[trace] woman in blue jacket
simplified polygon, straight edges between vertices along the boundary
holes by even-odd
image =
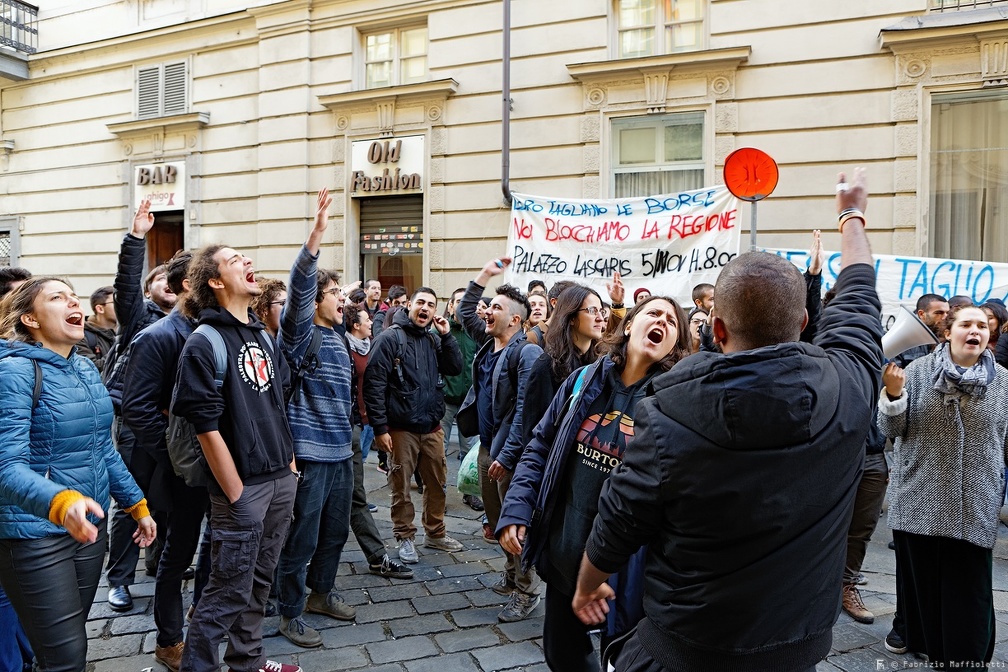
[[[690,353],[686,315],[678,303],[668,297],[652,296],[633,306],[614,333],[602,341],[606,356],[570,375],[557,392],[521,458],[504,502],[496,533],[504,550],[522,555],[523,568],[533,564],[547,583],[543,644],[546,661],[551,670],[599,670],[599,662],[594,656],[588,630],[571,610],[579,566],[597,509],[599,496],[611,470],[618,465],[633,436],[635,410],[651,379]],[[642,616],[643,548],[620,573],[610,579],[618,596],[603,638],[603,647],[610,639],[630,630]]]
[[[43,277],[29,280],[5,298],[0,310],[0,334],[12,341],[0,341],[0,495],[0,580],[29,637],[39,670],[77,672],[85,668],[87,648],[85,623],[97,588],[107,544],[106,525],[98,524],[109,507],[109,491],[139,523],[134,538],[142,548],[154,540],[156,530],[142,494],[111,443],[112,404],[93,363],[72,351],[83,334],[84,316],[72,287],[57,278]]]

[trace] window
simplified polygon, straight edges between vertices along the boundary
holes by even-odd
[[[705,41],[704,20],[704,10],[707,0],[616,0],[618,58],[635,58],[702,49]]]
[[[616,119],[612,121],[613,173],[612,198],[653,196],[657,194],[674,193],[703,187],[705,182],[704,143],[704,112],[688,112],[655,117]]]
[[[935,96],[932,101],[930,163],[930,201],[928,254],[934,257],[1008,262],[1008,126],[1003,122],[1008,116],[1008,95],[1002,92],[995,94],[983,94],[952,96]]]
[[[1008,4],[1008,0],[929,0],[928,6],[931,12],[943,12],[989,8]]]
[[[0,219],[0,267],[19,266],[19,252],[18,239],[19,229],[17,220],[8,218],[6,219]]]
[[[182,114],[187,111],[187,64],[183,62],[142,67],[137,69],[137,119],[145,119]]]
[[[416,83],[427,80],[427,47],[428,39],[426,25],[404,28],[398,28],[381,32],[370,33],[363,36],[365,63],[365,88],[375,88]]]

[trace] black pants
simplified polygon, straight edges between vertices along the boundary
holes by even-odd
[[[575,614],[572,609],[573,596],[564,594],[547,584],[545,599],[545,612],[543,628],[543,645],[546,663],[552,672],[597,672],[600,668],[600,662],[595,654],[589,631],[595,629],[584,625]]]
[[[903,589],[899,598],[906,631],[906,642],[910,650],[926,654],[936,669],[986,669],[986,663],[992,659],[995,642],[995,618],[992,587],[992,550],[982,548],[961,540],[919,535],[893,530]]]
[[[350,519],[350,527],[362,551],[370,564],[380,564],[386,554],[384,542],[381,537],[368,506],[367,495],[364,485],[363,462],[360,441],[362,427],[354,426],[352,435],[353,463],[353,486]]]
[[[183,640],[182,585],[182,575],[191,564],[200,539],[202,522],[209,503],[209,498],[206,488],[190,488],[179,478],[173,489],[172,511],[166,515],[167,521],[166,537],[157,571],[153,605],[155,623],[157,628],[157,645],[163,647],[172,646]]]
[[[665,672],[665,668],[653,658],[643,646],[635,634],[626,642],[615,663],[615,669],[619,672]],[[816,672],[816,666],[809,667],[805,672]]]
[[[28,540],[0,540],[0,580],[24,628],[35,655],[38,670],[46,672],[79,672],[85,669],[87,653],[87,636],[85,625],[97,589],[108,539],[104,527],[100,525],[97,541],[87,545],[80,544],[67,534]]]

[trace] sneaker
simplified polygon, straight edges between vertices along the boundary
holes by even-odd
[[[899,634],[897,634],[895,630],[890,630],[884,641],[885,648],[892,653],[901,654],[905,654],[908,650],[908,646]]]
[[[497,544],[498,542],[494,534],[494,530],[493,529],[488,521],[484,519],[482,526],[482,535],[485,542],[492,544]]]
[[[296,665],[288,664],[282,664],[275,661],[267,660],[263,666],[257,672],[303,672],[302,668]],[[228,672],[236,672],[232,669],[228,668]]]
[[[367,506],[368,510],[370,513],[374,513],[378,511],[378,506],[372,503],[368,503]]]
[[[296,645],[305,648],[317,648],[323,645],[323,641],[318,631],[310,627],[300,618],[288,618],[281,615],[279,629],[279,633]],[[263,669],[269,670],[269,660]]]
[[[867,609],[864,604],[856,585],[852,584],[843,586],[842,601],[842,607],[845,612],[855,620],[860,623],[869,624],[873,623],[875,619],[874,614]]]
[[[414,564],[418,562],[418,555],[415,548],[414,541],[411,539],[403,539],[398,542],[398,552],[399,558],[403,563]]]
[[[409,579],[413,578],[413,571],[410,569],[394,561],[386,554],[380,563],[374,564],[369,564],[369,569],[370,573],[388,578],[399,579]]]
[[[355,618],[356,610],[353,606],[346,604],[337,593],[331,591],[327,594],[312,592],[308,597],[305,608],[306,612],[322,614],[338,620],[351,621]]]
[[[866,576],[862,573],[858,573],[855,578],[854,585],[862,586],[867,584],[868,580]]]
[[[179,672],[180,664],[184,648],[184,642],[179,642],[174,645],[165,647],[155,646],[154,658],[174,672]]]
[[[501,572],[499,580],[495,584],[491,586],[491,590],[500,595],[505,596],[509,596],[514,592],[516,585],[512,579],[508,576],[506,572]]]
[[[430,548],[451,552],[461,551],[465,548],[463,544],[452,538],[446,535],[442,537],[432,537],[428,535],[425,537],[424,546]]]
[[[511,594],[511,598],[508,603],[498,615],[498,621],[505,623],[520,621],[528,617],[533,610],[537,607],[540,601],[540,595],[530,595],[516,590]]]
[[[480,498],[472,495],[463,495],[463,502],[467,505],[473,510],[479,512],[484,510],[484,504]]]

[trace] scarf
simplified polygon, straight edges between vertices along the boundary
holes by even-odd
[[[983,395],[987,386],[995,376],[995,361],[990,349],[985,349],[976,363],[963,370],[953,362],[948,341],[938,346],[934,354],[936,362],[932,372],[933,388],[941,394],[965,394],[975,397]]]
[[[349,344],[351,349],[358,354],[364,356],[368,355],[370,348],[370,338],[361,339],[357,338],[347,331],[345,335]]]

